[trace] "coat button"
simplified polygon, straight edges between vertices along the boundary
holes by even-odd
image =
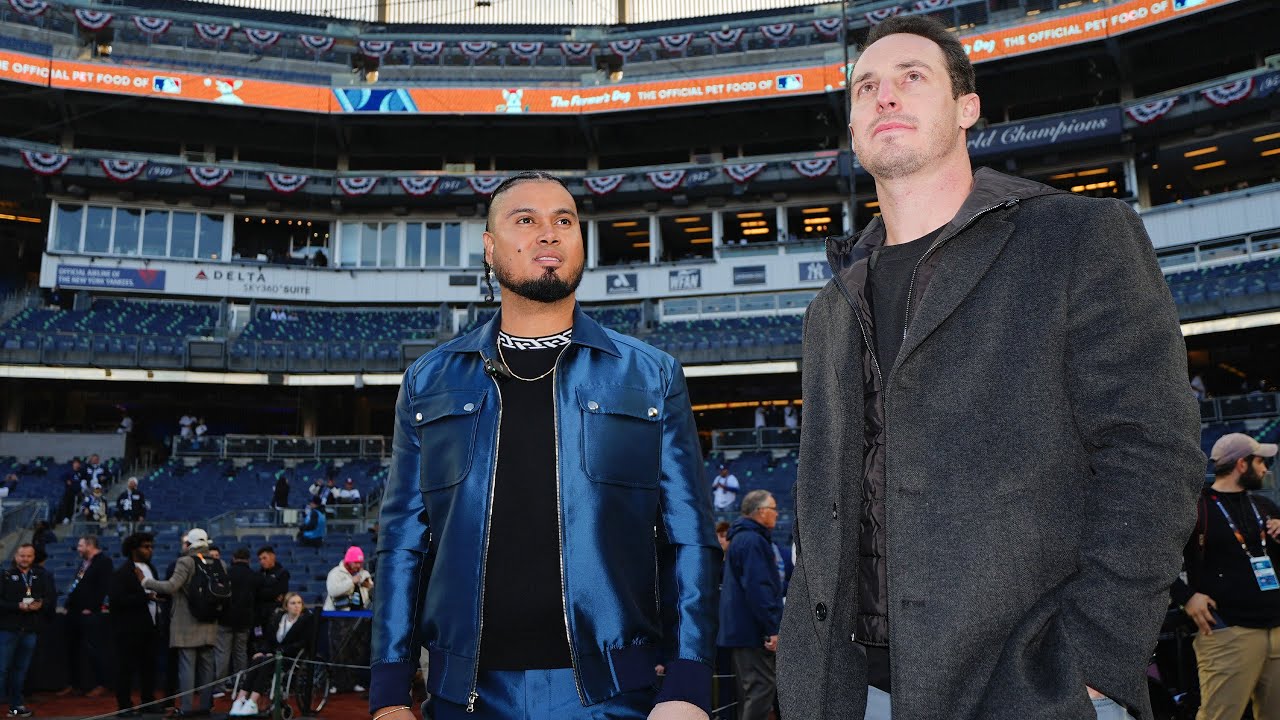
[[[416,421],[421,421],[423,418],[423,414],[419,412],[420,413],[416,413],[415,418]]]
[[[599,409],[599,404],[595,401],[589,401],[587,404],[587,408],[592,411],[595,411]]]
[[[473,411],[475,407],[473,403],[466,403],[463,407],[464,412],[469,413]]]
[[[827,614],[827,608],[824,603],[819,602],[815,606],[814,610],[815,616],[818,621],[825,621]]]
[[[652,418],[657,417],[659,413],[658,409],[654,407],[650,407],[647,412],[648,413],[648,417]]]

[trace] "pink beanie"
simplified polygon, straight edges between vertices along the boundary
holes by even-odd
[[[347,563],[364,562],[364,554],[361,548],[357,546],[352,546],[347,549],[344,557],[343,562]]]

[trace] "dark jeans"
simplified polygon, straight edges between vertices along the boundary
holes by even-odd
[[[33,632],[19,632],[0,630],[0,684],[0,688],[12,709],[24,705],[22,692],[29,666],[37,644],[37,635]]]
[[[106,684],[108,679],[107,663],[104,656],[106,628],[101,614],[95,612],[88,614],[78,613],[71,617],[68,629],[69,667],[71,686],[84,692]]]
[[[773,707],[776,694],[776,654],[761,647],[754,648],[732,648],[732,657],[739,693],[738,717],[742,720],[767,720]]]
[[[116,658],[116,673],[115,688],[118,708],[123,710],[134,706],[131,694],[134,676],[137,676],[137,686],[140,691],[140,704],[151,704],[155,698],[156,664],[157,659],[156,644],[156,632],[152,630],[143,633],[117,634],[115,638]]]
[[[371,623],[365,618],[328,618],[329,659],[332,663],[344,665],[357,665],[367,668],[369,661]],[[357,683],[368,687],[369,669],[330,668],[331,685],[337,687],[340,692],[352,691]]]

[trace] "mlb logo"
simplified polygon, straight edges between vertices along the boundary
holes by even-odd
[[[152,86],[153,92],[168,94],[180,95],[182,91],[182,81],[180,78],[167,76],[153,76],[152,81]]]
[[[797,74],[776,76],[775,82],[776,86],[779,91],[788,91],[799,90],[803,88],[803,80],[801,75]]]

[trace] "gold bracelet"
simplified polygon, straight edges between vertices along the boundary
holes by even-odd
[[[402,710],[408,710],[412,712],[410,706],[398,706],[374,716],[372,720],[380,720],[385,717],[393,714]]]

